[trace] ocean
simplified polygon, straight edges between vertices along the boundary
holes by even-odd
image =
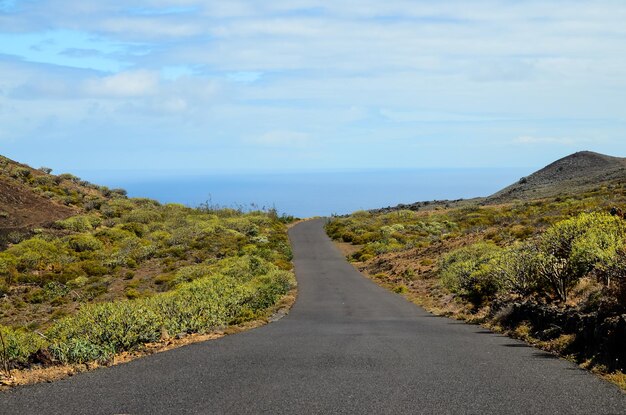
[[[493,169],[439,169],[331,171],[278,173],[202,174],[130,172],[111,171],[107,172],[84,171],[79,174],[87,180],[114,188],[125,188],[131,197],[149,197],[164,203],[180,203],[194,207],[207,203],[216,206],[241,207],[245,209],[274,207],[281,213],[299,217],[324,216],[335,214],[346,214],[357,210],[378,208],[419,201],[468,198],[487,196],[516,181],[533,169],[509,168]]]

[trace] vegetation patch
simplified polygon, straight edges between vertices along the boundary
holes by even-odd
[[[119,353],[134,353],[149,344],[194,333],[211,333],[261,318],[295,287],[290,246],[287,235],[287,225],[295,218],[280,216],[272,209],[267,210],[217,207],[208,204],[195,208],[140,198],[128,198],[125,191],[93,185],[69,174],[54,175],[46,168],[36,170],[0,157],[0,211],[4,213],[0,219],[0,269],[0,371],[64,364],[110,364]],[[39,213],[50,211],[48,216],[34,217],[29,228],[23,223],[5,223],[16,210],[27,216],[33,203]]]

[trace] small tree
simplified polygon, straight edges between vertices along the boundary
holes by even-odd
[[[493,272],[497,274],[498,278],[502,283],[503,287],[513,293],[523,296],[529,296],[538,291],[539,284],[538,271],[539,266],[538,249],[534,243],[518,243],[503,250],[495,259],[493,263]]]
[[[551,227],[543,234],[539,243],[538,268],[539,275],[551,288],[557,299],[562,302],[567,301],[568,292],[577,283],[579,279],[595,269],[601,272],[609,267],[616,257],[618,251],[624,244],[626,232],[626,227],[623,220],[611,216],[607,214],[593,213],[582,214],[574,218],[559,222]]]

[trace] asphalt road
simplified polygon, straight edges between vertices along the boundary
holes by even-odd
[[[313,413],[432,413],[565,414],[626,413],[626,396],[615,387],[565,361],[557,359],[517,341],[493,334],[479,327],[432,316],[397,295],[387,292],[362,276],[347,263],[323,232],[321,219],[300,224],[290,230],[299,285],[299,297],[290,314],[279,321],[258,329],[140,359],[130,363],[79,375],[59,382],[17,388],[0,394],[0,414],[165,414],[194,413],[211,414],[234,413],[304,414]]]

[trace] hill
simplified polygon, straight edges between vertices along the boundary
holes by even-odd
[[[291,252],[285,223],[292,219],[278,216],[275,210],[244,212],[240,210],[207,206],[192,208],[178,204],[163,204],[147,198],[128,198],[124,190],[95,185],[69,174],[53,175],[48,168],[34,169],[6,158],[0,157],[0,275],[0,338],[0,386],[12,368],[28,367],[34,362],[44,364],[98,362],[109,362],[114,354],[139,348],[145,343],[180,335],[208,331],[261,318],[293,287]]]
[[[582,151],[570,155],[556,161],[529,176],[523,177],[517,182],[487,197],[479,197],[468,199],[421,201],[409,204],[403,204],[368,210],[375,214],[383,214],[401,210],[422,211],[429,211],[441,209],[469,207],[470,206],[504,204],[518,201],[522,202],[564,196],[574,196],[589,192],[598,190],[603,187],[618,184],[626,179],[626,158],[622,158],[605,155],[589,151]]]
[[[468,199],[421,201],[409,204],[403,204],[368,210],[372,213],[379,214],[394,212],[401,210],[422,211],[429,211],[443,209],[468,207],[478,205],[491,205],[511,203],[518,201],[523,202],[549,198],[568,196],[574,196],[589,192],[596,191],[604,187],[615,185],[626,180],[626,158],[615,157],[589,151],[582,151],[570,155],[556,161],[528,176],[522,178],[517,182],[487,197],[479,197]]]
[[[96,209],[106,201],[115,198],[125,198],[125,191],[118,189],[111,190],[104,186],[94,185],[75,176],[67,173],[58,175],[51,174],[52,170],[45,167],[37,169],[0,156],[0,248],[4,247],[11,242],[16,242],[32,234],[35,229],[51,227],[54,222],[82,213]]]
[[[517,183],[513,184],[490,196],[484,202],[488,204],[506,203],[518,200],[529,200],[566,195],[571,195],[593,190],[617,180],[626,179],[626,158],[619,158],[588,151],[582,151],[570,155],[561,159],[526,177],[521,178]]]

